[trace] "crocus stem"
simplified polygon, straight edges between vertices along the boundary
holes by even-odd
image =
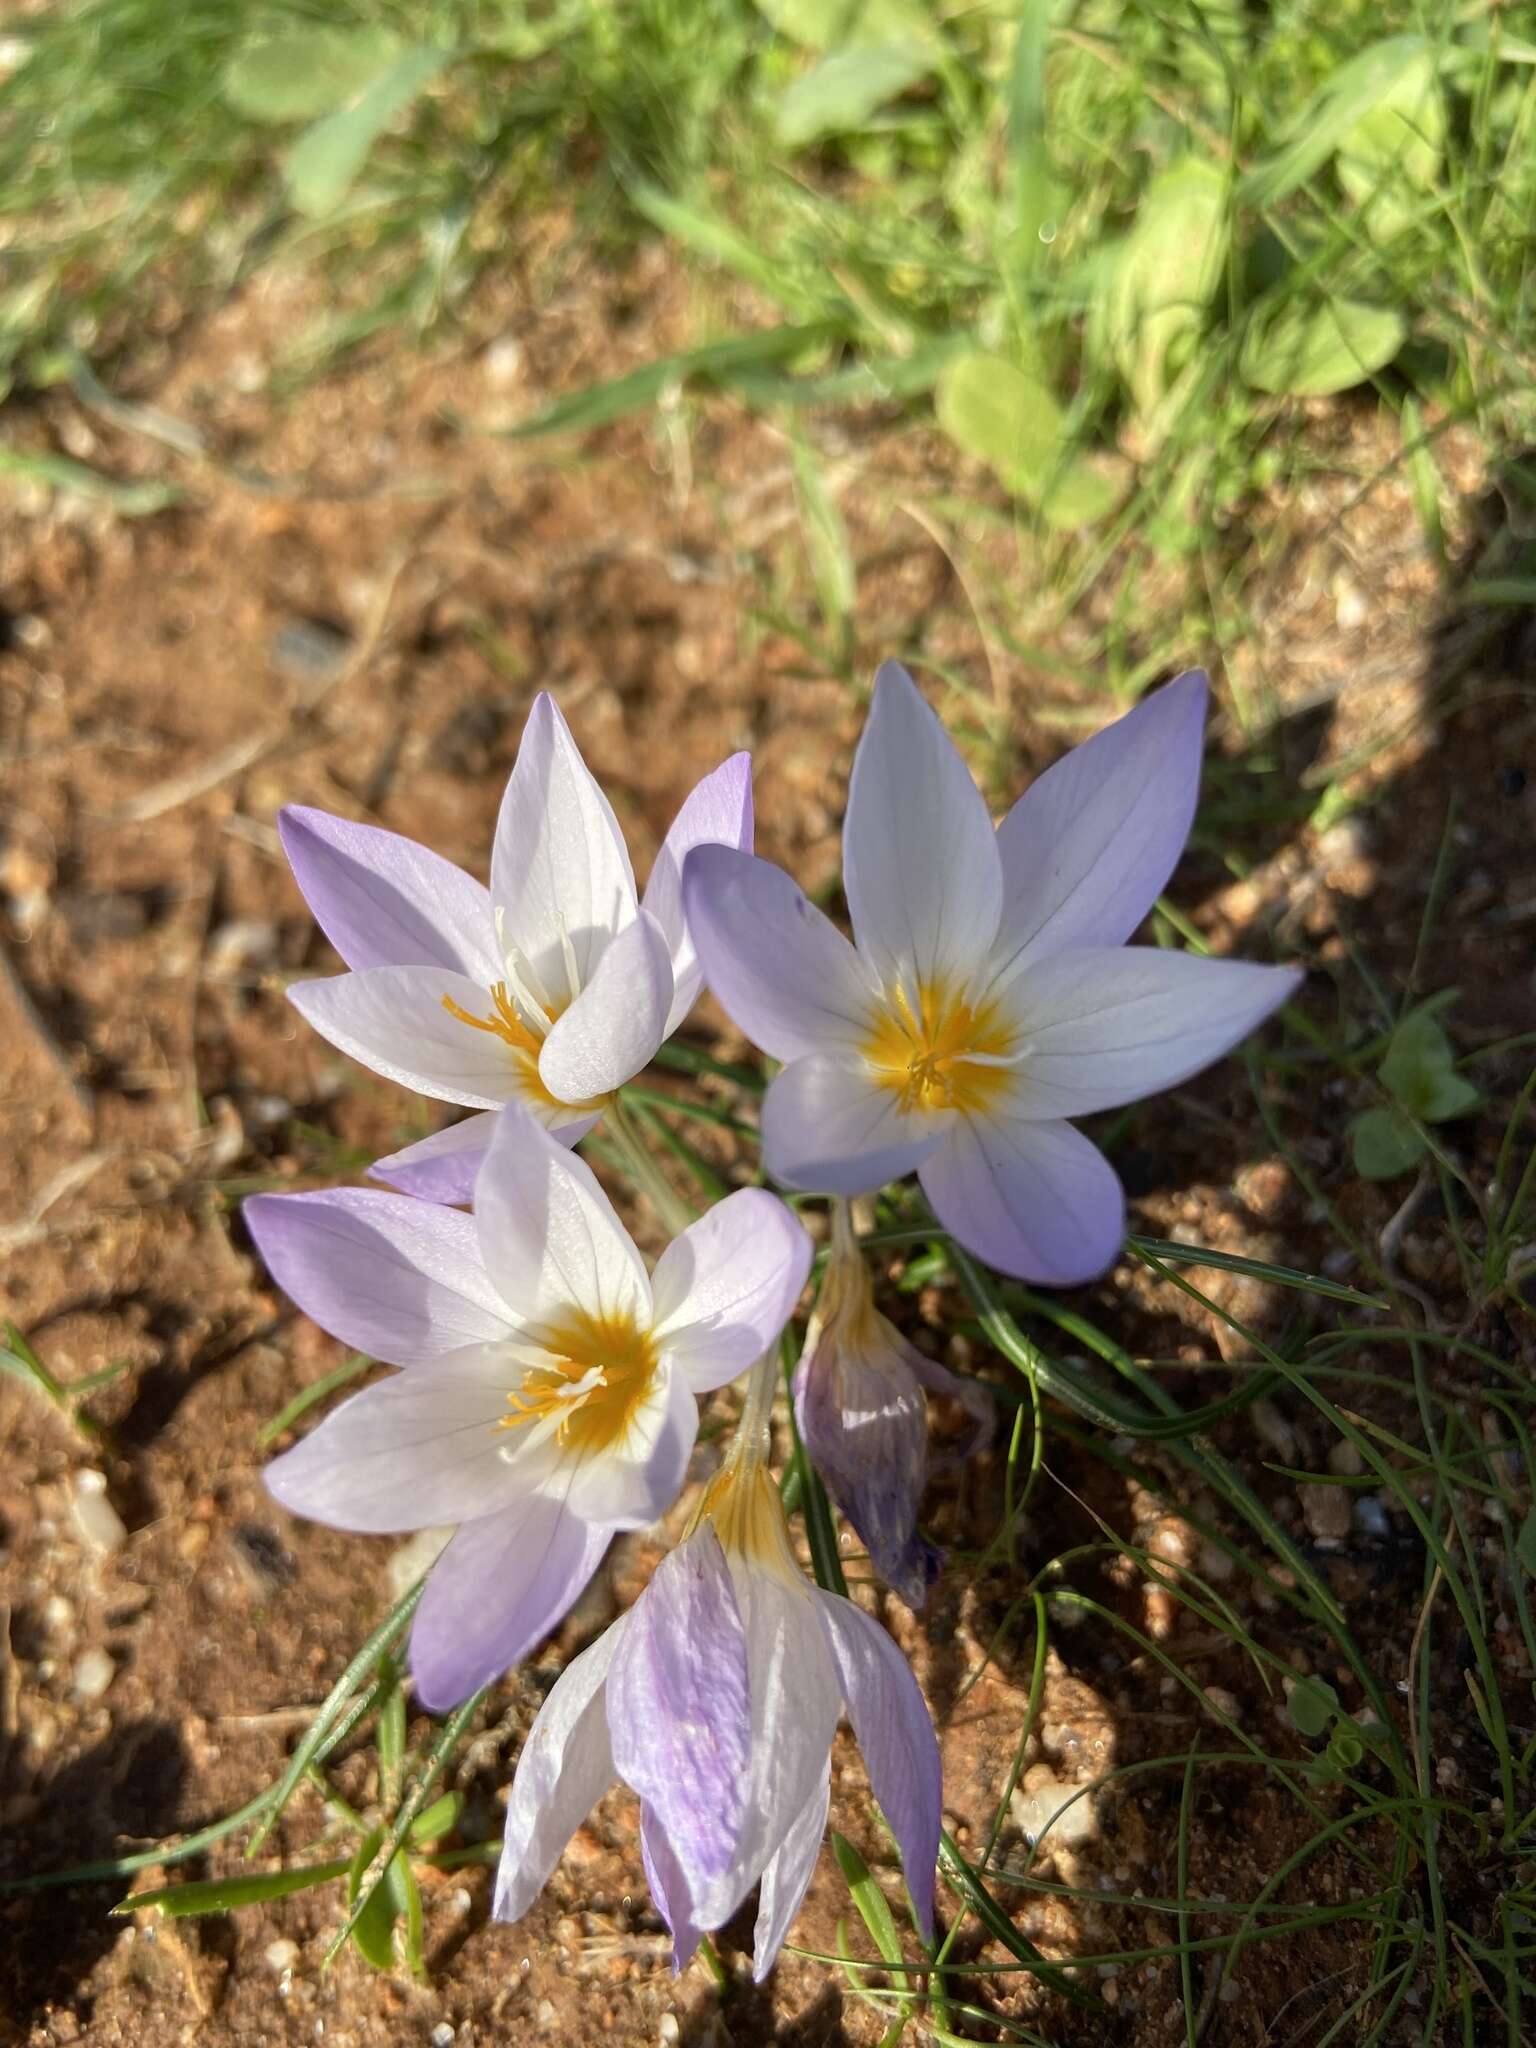
[[[831,1246],[833,1258],[846,1260],[859,1258],[859,1242],[849,1201],[842,1197],[833,1197],[830,1202]]]
[[[742,1412],[730,1453],[731,1461],[767,1462],[771,1451],[770,1419],[779,1379],[777,1350],[769,1349],[754,1365],[748,1384]]]
[[[674,1235],[680,1234],[696,1219],[690,1207],[672,1187],[644,1142],[631,1114],[619,1095],[611,1097],[607,1129],[637,1187],[648,1198],[665,1228]]]

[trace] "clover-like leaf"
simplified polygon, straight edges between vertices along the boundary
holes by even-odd
[[[1440,1122],[1466,1113],[1481,1100],[1477,1089],[1456,1071],[1455,1056],[1449,1040],[1434,1014],[1426,1007],[1410,1013],[1399,1022],[1379,1070],[1379,1078],[1406,1111],[1426,1122]]]
[[[1391,1180],[1416,1166],[1423,1155],[1425,1143],[1413,1124],[1399,1109],[1380,1107],[1363,1111],[1350,1126],[1353,1159],[1356,1170],[1367,1180]]]

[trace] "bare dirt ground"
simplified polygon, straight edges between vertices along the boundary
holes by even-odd
[[[803,573],[787,450],[727,408],[611,429],[581,456],[477,430],[668,345],[681,297],[665,270],[640,261],[621,282],[533,314],[488,304],[471,341],[429,361],[392,351],[274,404],[258,372],[305,308],[279,279],[145,352],[129,393],[198,427],[221,465],[182,465],[157,441],[54,395],[17,423],[27,446],[61,447],[115,475],[172,477],[185,501],[139,521],[46,495],[13,498],[0,529],[0,937],[0,1277],[5,1309],[64,1381],[128,1362],[90,1407],[111,1435],[93,1443],[15,1381],[0,1378],[0,1878],[122,1853],[233,1810],[278,1773],[303,1719],[385,1608],[392,1546],[292,1522],[262,1492],[257,1429],[341,1353],[267,1286],[238,1222],[242,1191],[336,1179],[426,1128],[422,1106],[343,1063],[288,1010],[283,981],[329,962],[277,851],[273,814],[290,799],[385,823],[477,868],[533,690],[556,691],[644,866],[685,789],[733,748],[754,750],[761,849],[815,888],[835,877],[843,784],[862,705],[754,613],[765,590]],[[1315,968],[1311,1000],[1331,1020],[1356,953],[1387,986],[1456,987],[1464,1047],[1529,1026],[1536,950],[1536,726],[1526,645],[1452,615],[1398,477],[1364,491],[1383,449],[1368,415],[1320,410],[1311,498],[1284,511],[1254,640],[1229,652],[1234,685],[1281,723],[1255,748],[1228,717],[1213,733],[1207,814],[1240,818],[1197,839],[1173,895],[1218,947],[1272,944]],[[733,1987],[723,2000],[700,1969],[674,1983],[640,1873],[632,1801],[608,1798],[523,1926],[489,1925],[489,1873],[453,1872],[427,1896],[428,1986],[318,1964],[341,1907],[337,1889],[181,1928],[106,1918],[122,1883],[0,1897],[0,2042],[364,2044],[524,2041],[875,2043],[885,2026],[825,1966],[788,1955],[767,1987],[750,1987],[740,1927],[722,1941]],[[946,1579],[921,1623],[884,1601],[944,1726],[949,1824],[978,1847],[1007,1776],[1030,1682],[1005,1619],[1025,1568],[1093,1530],[1090,1510],[1178,1563],[1197,1538],[1166,1501],[1058,1441],[1015,1567]],[[875,423],[853,463],[908,482],[879,492],[855,473],[846,500],[860,563],[861,674],[886,652],[926,653],[971,676],[988,707],[997,802],[1105,711],[999,652],[991,682],[974,620],[944,554],[891,503],[942,459],[920,434]],[[1270,1146],[1235,1061],[1138,1118],[1118,1154],[1141,1229],[1348,1276],[1305,1196]],[[1084,1625],[1058,1635],[1023,1800],[1189,1743],[1201,1716],[1158,1664]],[[1287,1410],[1263,1443],[1247,1415],[1221,1440],[1288,1527],[1310,1546],[1389,1676],[1405,1654],[1422,1582],[1407,1531],[1326,1525],[1272,1464],[1315,1470],[1330,1448]],[[1246,1951],[1236,1980],[1197,1972],[1206,2041],[1310,2039],[1362,1986],[1359,1936],[1322,1930]],[[632,1545],[537,1664],[494,1694],[462,1773],[465,1841],[493,1832],[517,1745],[555,1668],[599,1627],[653,1552]],[[1117,1893],[1168,1894],[1177,1781],[1134,1779],[1036,1874]],[[1282,1860],[1296,1817],[1250,1772],[1208,1779],[1191,1838],[1190,1892],[1249,1897]],[[1189,1400],[1225,1368],[1231,1336],[1124,1265],[1083,1303]],[[1146,1964],[1100,1978],[1112,2026],[997,1977],[975,1996],[1063,2041],[1184,2039],[1178,1971]],[[1272,1747],[1295,1739],[1248,1669],[1134,1573],[1088,1584],[1129,1613]],[[1277,1081],[1272,1106],[1355,1229],[1378,1242],[1408,1191],[1356,1179],[1343,1128],[1362,1100],[1337,1081],[1323,1100]],[[1017,1889],[1002,1894],[1031,1936],[1063,1955],[1168,1940],[1168,1918]],[[933,1525],[962,1548],[990,1538],[1000,1497],[996,1456],[940,1482]],[[1343,765],[1372,802],[1320,836],[1254,801]],[[1456,1284],[1433,1198],[1392,1239],[1401,1269],[1434,1308]],[[836,1818],[885,1871],[847,1735],[835,1758]],[[847,1893],[826,1857],[794,1939],[830,1952]],[[1288,1308],[1256,1282],[1205,1275],[1214,1294],[1265,1330]],[[912,1317],[999,1381],[1009,1368],[938,1326],[954,1304],[923,1294]],[[1420,916],[1452,799],[1442,915],[1417,959]],[[1490,1171],[1501,1114],[1448,1134],[1468,1163]],[[1343,1896],[1352,1873],[1322,1856],[1287,1897]],[[1471,458],[1458,548],[1470,563],[1487,542]],[[1536,1364],[1529,1327],[1491,1314],[1480,1340]],[[319,1829],[308,1795],[289,1812],[290,1849]],[[691,1027],[697,1042],[739,1050],[707,1007]],[[359,1801],[372,1791],[363,1753],[342,1774]],[[1507,1104],[1519,1062],[1479,1077]],[[187,1874],[232,1867],[225,1848]]]

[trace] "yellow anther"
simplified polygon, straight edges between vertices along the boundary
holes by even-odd
[[[863,1049],[876,1080],[896,1093],[900,1108],[907,1113],[943,1110],[977,1111],[992,1105],[1007,1086],[1009,1069],[1017,1055],[1017,1031],[994,1002],[973,1003],[941,982],[919,984],[915,1000],[903,984],[885,997]]]

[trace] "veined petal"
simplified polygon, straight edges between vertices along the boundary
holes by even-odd
[[[514,1922],[522,1918],[547,1882],[572,1834],[613,1781],[615,1774],[607,1724],[605,1689],[609,1668],[631,1617],[626,1615],[609,1627],[599,1639],[565,1668],[547,1697],[524,1744],[512,1782],[493,1910],[497,1921]]]
[[[316,921],[350,969],[419,965],[447,969],[485,987],[502,974],[490,899],[483,885],[441,856],[405,837],[380,828],[353,823],[320,810],[289,805],[278,813],[278,830],[294,876]]]
[[[410,1659],[420,1703],[431,1713],[448,1710],[528,1656],[561,1621],[585,1589],[609,1542],[610,1531],[579,1520],[556,1495],[533,1494],[513,1508],[462,1523],[434,1567],[411,1628]]]
[[[579,988],[587,985],[603,947],[636,913],[636,891],[629,855],[611,805],[586,766],[554,698],[541,692],[532,706],[500,810],[491,861],[491,898],[504,918],[505,938],[531,965],[550,994],[573,999],[564,959],[565,941],[573,948]]]
[[[707,984],[732,1021],[756,1044],[776,1059],[793,1060],[825,1048],[855,1049],[869,1037],[876,992],[851,945],[782,870],[754,856],[723,847],[703,845],[686,856],[682,900]]]
[[[987,957],[997,931],[1002,905],[1002,870],[992,820],[968,768],[909,675],[897,664],[887,661],[878,672],[868,721],[857,747],[850,781],[844,833],[844,880],[857,948],[887,987],[911,982],[967,985]]]
[[[652,1276],[654,1335],[696,1394],[724,1384],[745,1370],[775,1342],[790,1317],[809,1271],[813,1248],[807,1232],[782,1201],[761,1189],[740,1189],[714,1205],[666,1248]]]
[[[732,1575],[746,1635],[752,1716],[751,1766],[743,1805],[744,1818],[730,1870],[703,1888],[695,1903],[695,1917],[703,1927],[718,1927],[735,1911],[826,1776],[841,1703],[839,1684],[809,1585],[788,1583],[770,1572],[732,1561]]]
[[[673,995],[671,957],[666,937],[657,921],[642,909],[602,950],[590,980],[549,1031],[539,1055],[539,1076],[546,1089],[564,1103],[584,1104],[609,1094],[645,1066],[662,1043]]]
[[[814,1597],[827,1634],[847,1710],[874,1792],[901,1852],[904,1874],[924,1939],[932,1940],[934,1875],[942,1821],[942,1774],[938,1746],[928,1710],[909,1664],[885,1631],[852,1602],[817,1590]]]
[[[637,1250],[589,1168],[515,1106],[501,1115],[475,1188],[475,1215],[484,1262],[507,1304],[526,1325],[558,1324],[574,1307],[598,1319],[627,1318],[642,1329],[650,1326],[651,1286]]]
[[[471,1016],[485,1016],[492,1003],[487,988],[445,969],[405,966],[377,968],[291,984],[286,994],[312,1026],[332,1044],[382,1076],[428,1096],[477,1108],[496,1108],[519,1093],[518,1069],[504,1039],[464,1023],[444,1006],[445,996]]]
[[[1206,958],[1149,947],[1078,948],[1044,958],[1021,975],[1011,991],[1028,1047],[1011,1094],[1014,1113],[1049,1119],[1081,1115],[1131,1102],[1182,1082],[1226,1053],[1293,994],[1303,979],[1301,970]]]
[[[475,1345],[493,1343],[507,1336],[511,1320],[483,1265],[473,1219],[457,1212],[380,1191],[342,1188],[308,1193],[251,1196],[241,1213],[274,1280],[318,1324],[345,1343],[386,1363],[411,1366]]]
[[[797,1060],[772,1080],[761,1113],[764,1160],[770,1174],[784,1185],[803,1190],[851,1197],[873,1190],[919,1166],[941,1140],[944,1124],[937,1112],[919,1116],[903,1111],[896,1091],[875,1082],[863,1068],[837,1055],[821,1054]]]
[[[1119,945],[1133,934],[1172,875],[1193,821],[1199,786],[1207,689],[1204,672],[1190,671],[1148,697],[1126,715],[1055,762],[1020,797],[997,830],[1004,882],[1004,905],[993,957],[999,968],[1071,947]]]
[[[1047,1285],[1074,1286],[1097,1277],[1113,1263],[1125,1236],[1124,1193],[1112,1168],[1091,1142],[1068,1124],[1007,1118],[988,1122],[962,1120],[953,1127],[944,1144],[920,1169],[919,1179],[942,1225],[963,1245],[1000,1272]]]
[[[263,1476],[268,1491],[291,1512],[337,1528],[374,1533],[436,1527],[494,1513],[517,1499],[524,1486],[501,1455],[506,1436],[496,1426],[506,1413],[506,1393],[517,1375],[497,1346],[471,1347],[371,1386],[349,1398],[294,1447],[267,1466]]]
[[[496,1111],[477,1112],[438,1132],[377,1161],[368,1169],[369,1175],[419,1199],[448,1204],[469,1204],[473,1199],[475,1183],[495,1130]],[[572,1148],[599,1122],[599,1112],[572,1117],[565,1107],[546,1104],[538,1094],[525,1094],[520,1105],[561,1144]]]
[[[652,1899],[673,1937],[673,1972],[677,1975],[695,1955],[703,1930],[692,1921],[692,1904],[686,1880],[655,1815],[642,1806],[640,1828],[642,1862]]]
[[[579,1459],[569,1456],[559,1465],[560,1483],[568,1485],[571,1511],[611,1529],[643,1528],[658,1520],[672,1505],[682,1487],[697,1434],[698,1402],[684,1379],[664,1363],[621,1439],[611,1450]]]
[[[729,1570],[715,1532],[706,1525],[662,1560],[635,1606],[622,1646],[609,1666],[608,1719],[616,1772],[641,1797],[649,1821],[659,1827],[691,1899],[730,1868],[741,1824],[751,1736],[746,1639]]]
[[[642,897],[642,908],[654,916],[666,935],[671,954],[674,993],[663,1036],[670,1036],[683,1021],[701,992],[703,974],[683,910],[682,873],[685,856],[697,845],[716,844],[751,853],[754,828],[750,754],[743,752],[734,755],[698,783],[684,801],[660,849]]]
[[[758,1912],[754,1932],[754,1981],[761,1983],[770,1972],[807,1891],[825,1834],[830,1792],[830,1761],[821,1786],[813,1792],[770,1858],[762,1874]]]

